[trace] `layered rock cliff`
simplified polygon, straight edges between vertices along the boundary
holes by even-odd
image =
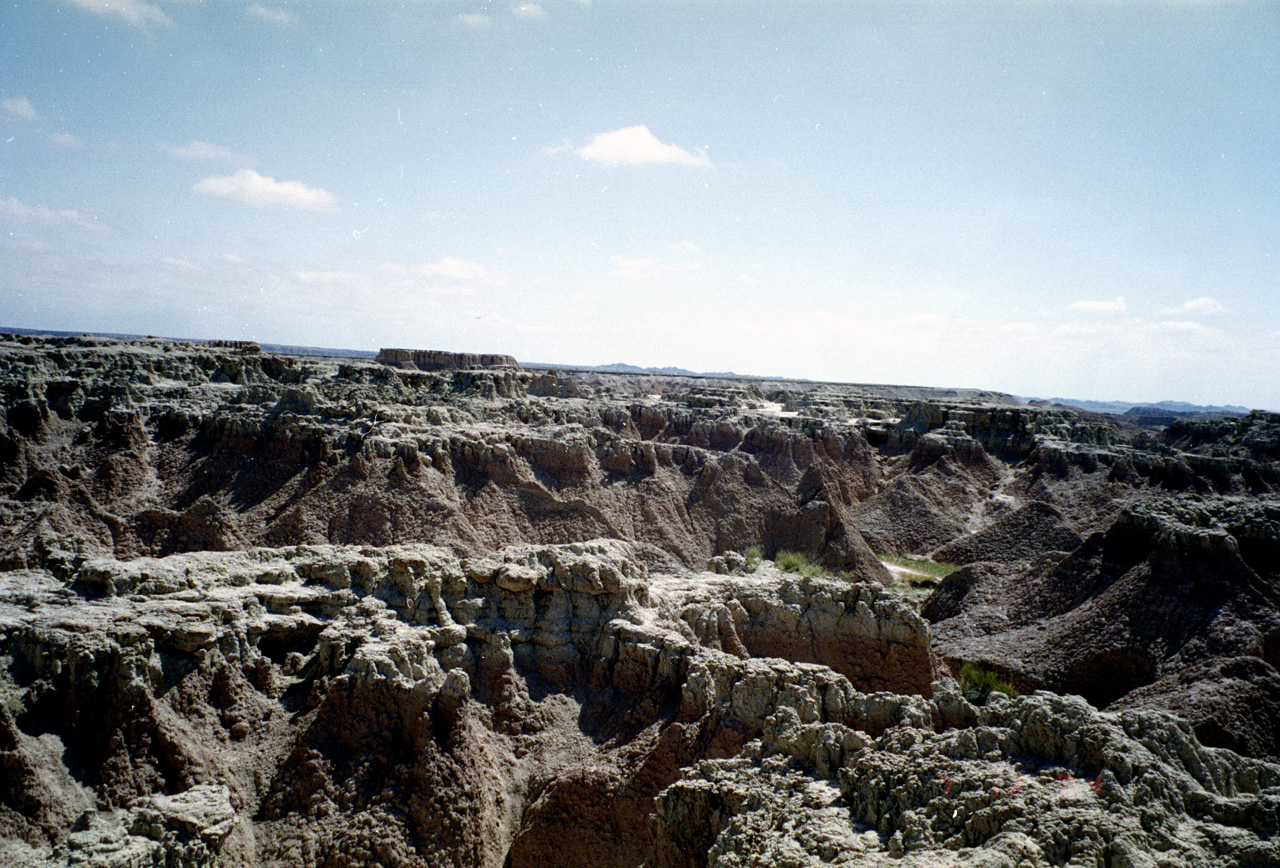
[[[1280,589],[1275,423],[1269,415],[1174,425],[1158,436],[1059,407],[1029,407],[998,393],[451,365],[450,370],[298,357],[164,341],[3,337],[0,353],[0,863],[19,865],[475,865],[1259,865],[1277,863]],[[960,564],[921,607],[873,550]],[[947,676],[974,662],[1032,695],[970,703]],[[782,572],[768,561],[785,550],[809,557],[802,574]]]
[[[877,719],[880,729],[897,722],[912,704],[896,697],[876,700],[857,690],[926,694],[937,671],[923,620],[878,585],[784,575],[766,565],[750,575],[651,575],[626,542],[601,540],[564,546],[508,548],[484,557],[459,559],[441,548],[420,545],[379,548],[298,547],[134,560],[90,559],[62,580],[40,572],[9,573],[0,592],[8,695],[21,697],[0,713],[10,736],[6,755],[34,783],[9,792],[0,810],[6,836],[72,861],[82,846],[68,827],[92,807],[113,817],[156,795],[225,786],[237,819],[223,854],[228,864],[322,864],[533,865],[571,834],[584,864],[639,864],[652,848],[648,818],[653,797],[692,761],[735,753],[779,706],[801,707],[812,720]]]

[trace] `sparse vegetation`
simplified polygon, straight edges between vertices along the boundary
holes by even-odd
[[[762,561],[761,549],[757,546],[751,546],[746,549],[744,553],[745,563],[745,570],[748,572],[753,572],[758,568]]]
[[[877,553],[877,557],[883,562],[924,575],[939,581],[957,569],[958,565],[941,562],[937,562],[929,559]]]
[[[16,691],[0,696],[0,704],[4,705],[10,713],[15,718],[24,713],[26,709],[24,695]]]
[[[785,551],[780,551],[775,555],[774,563],[777,568],[786,572],[796,573],[800,575],[814,577],[827,575],[827,571],[819,565],[810,562],[806,556],[800,553]]]
[[[962,693],[969,702],[980,705],[984,703],[992,692],[1002,693],[1010,697],[1015,697],[1019,695],[1018,691],[1009,684],[999,681],[997,673],[977,666],[971,663],[966,663],[962,669],[959,681]]]
[[[15,718],[26,710],[25,703],[26,698],[25,691],[7,678],[0,678],[0,704],[4,705]],[[0,672],[7,673],[12,669],[12,658],[6,655],[0,658]]]

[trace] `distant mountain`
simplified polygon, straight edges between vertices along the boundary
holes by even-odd
[[[1131,411],[1138,410],[1141,416],[1174,415],[1216,414],[1237,416],[1248,414],[1249,408],[1236,405],[1200,405],[1179,401],[1167,400],[1153,403],[1147,402],[1099,401],[1056,397],[1048,399],[1024,398],[1027,402],[1045,400],[1051,403],[1077,407],[1086,411],[1119,415],[1134,415]]]
[[[732,372],[698,372],[678,367],[669,366],[663,367],[642,367],[620,362],[606,365],[591,366],[587,365],[574,365],[558,363],[527,363],[531,367],[562,368],[609,373],[651,374],[727,378],[739,378],[745,376]]]
[[[374,358],[379,354],[374,351],[287,345],[261,343],[259,345],[264,352],[279,353],[291,355],[322,356],[340,358]]]

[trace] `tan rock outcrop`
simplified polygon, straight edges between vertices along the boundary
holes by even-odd
[[[392,348],[382,348],[376,357],[376,361],[385,364],[408,364],[425,371],[434,371],[475,368],[507,367],[516,368],[520,366],[513,356],[498,354],[477,354],[430,350],[416,350]]]
[[[758,735],[778,705],[795,706],[807,721],[871,719],[866,703],[880,703],[879,730],[905,719],[928,722],[919,700],[872,700],[856,689],[926,690],[935,668],[923,620],[877,585],[790,577],[763,568],[751,577],[651,574],[627,542],[601,540],[558,546],[518,546],[473,559],[430,546],[371,548],[301,547],[120,561],[88,559],[65,584],[46,574],[11,575],[0,596],[0,630],[21,704],[14,738],[30,741],[20,727],[75,744],[72,767],[48,754],[32,767],[84,782],[98,803],[121,808],[157,793],[183,793],[212,782],[226,784],[242,828],[228,843],[231,864],[252,864],[265,853],[305,863],[342,840],[347,865],[398,854],[412,864],[488,865],[509,851],[531,865],[546,844],[569,832],[571,793],[588,792],[621,837],[583,842],[584,855],[608,848],[611,864],[635,864],[649,849],[648,801],[686,765],[702,756],[730,754]],[[58,840],[63,794],[23,788],[48,817],[36,840]],[[722,634],[707,633],[708,612],[739,611]],[[736,656],[706,647],[737,642]],[[618,819],[606,806],[628,804]]]
[[[940,729],[910,721],[875,735],[857,723],[807,722],[790,708],[780,708],[757,739],[735,757],[698,763],[658,797],[654,820],[656,865],[686,866],[854,864],[872,866],[1034,866],[1076,864],[1166,865],[1170,866],[1268,864],[1280,858],[1280,766],[1199,746],[1187,727],[1166,714],[1102,714],[1079,699],[1040,693],[1011,700],[999,694],[973,709],[946,680],[927,705]]]

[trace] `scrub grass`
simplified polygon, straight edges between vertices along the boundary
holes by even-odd
[[[803,576],[816,577],[828,575],[827,571],[820,566],[809,561],[806,556],[800,553],[785,551],[779,551],[774,557],[774,565],[779,569],[785,572],[796,573]]]
[[[959,681],[962,693],[969,702],[980,705],[994,692],[1002,693],[1010,697],[1017,697],[1020,693],[1009,684],[999,681],[997,673],[977,666],[971,663],[966,663],[962,669]]]

